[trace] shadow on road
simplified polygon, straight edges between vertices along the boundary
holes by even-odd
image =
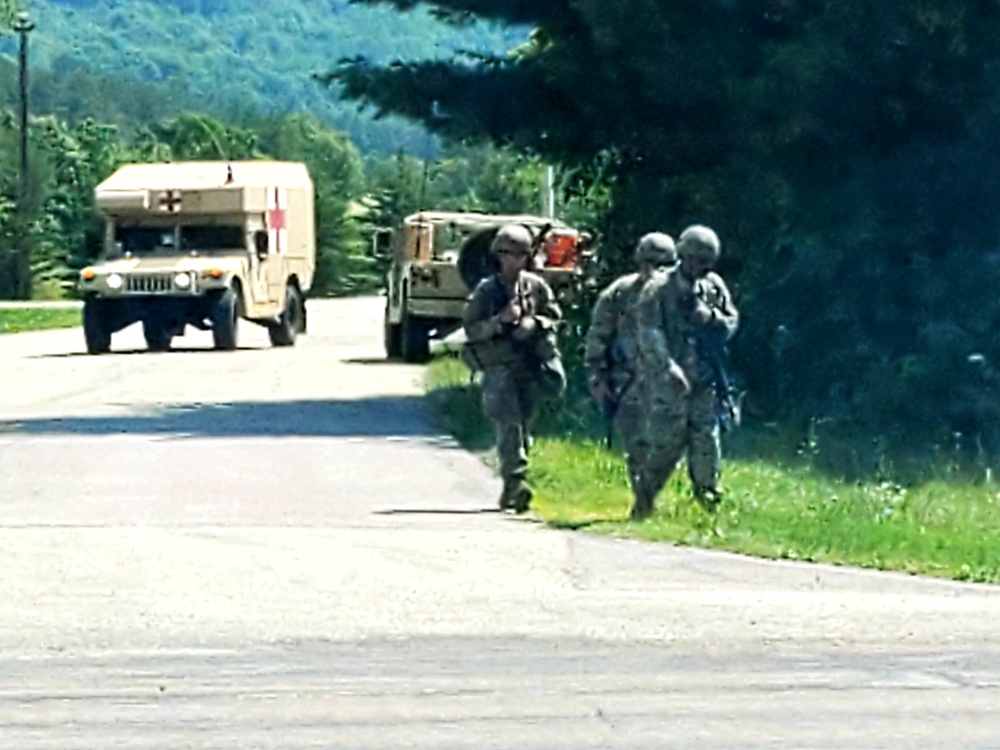
[[[385,357],[355,357],[343,360],[345,363],[350,364],[375,365],[375,366],[382,365],[399,366],[409,364],[399,359],[388,359]]]
[[[232,355],[230,350],[217,350],[210,346],[199,347],[189,346],[187,347],[173,347],[165,351],[153,351],[146,348],[139,348],[115,350],[99,355],[102,358],[109,358],[138,355],[161,356],[172,354],[205,354]],[[96,356],[81,351],[71,352],[49,353],[30,356],[27,359],[53,359],[84,358]],[[254,351],[268,351],[271,347],[265,346],[250,346],[245,345],[237,347],[237,351],[245,352]]]
[[[545,522],[546,525],[555,529],[573,531],[589,528],[589,527],[603,524],[620,523],[628,520],[627,516],[623,517],[619,517],[599,518],[575,521],[556,519],[550,520]]]
[[[384,515],[388,516],[399,515],[466,515],[497,514],[504,513],[497,507],[469,508],[441,508],[421,507],[419,508],[392,508],[373,511],[373,515]]]
[[[429,437],[442,435],[424,411],[421,396],[381,397],[352,400],[306,400],[282,402],[238,402],[166,406],[153,413],[121,416],[93,416],[12,420],[0,420],[0,434],[75,434],[98,435],[137,434],[171,434],[196,437],[271,436],[360,437]]]

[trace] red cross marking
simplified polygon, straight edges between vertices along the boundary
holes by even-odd
[[[276,187],[273,194],[273,205],[268,209],[267,222],[269,228],[278,231],[286,229],[286,211],[284,206],[280,204],[279,193]]]
[[[158,207],[161,211],[174,212],[180,211],[182,199],[179,191],[168,190],[160,193],[157,198],[158,203]]]

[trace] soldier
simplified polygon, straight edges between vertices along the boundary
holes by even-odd
[[[651,501],[646,474],[649,450],[642,382],[638,359],[639,355],[638,305],[641,291],[660,269],[671,272],[676,268],[678,258],[673,239],[668,234],[650,233],[643,236],[637,245],[634,258],[639,271],[619,277],[600,294],[593,310],[591,324],[586,337],[585,359],[590,392],[601,406],[605,416],[621,436],[624,445],[630,481],[635,500],[632,510],[633,518],[640,517]]]
[[[705,510],[715,511],[721,499],[719,485],[721,458],[719,418],[715,377],[719,362],[710,361],[711,351],[720,352],[721,344],[734,334],[738,325],[738,313],[723,279],[711,270],[720,256],[720,243],[714,230],[696,224],[683,231],[676,247],[681,260],[678,271],[668,276],[656,278],[645,287],[640,299],[640,358],[646,384],[651,499],[644,515],[652,513],[652,500],[672,473],[678,461],[685,455],[695,497]]]
[[[533,250],[533,239],[528,229],[519,225],[507,225],[498,230],[490,249],[498,257],[500,272],[482,280],[472,293],[465,309],[463,321],[467,339],[463,354],[469,365],[483,373],[481,382],[484,414],[496,424],[498,455],[503,488],[499,503],[501,509],[525,512],[529,507],[533,492],[525,481],[530,428],[542,399],[562,397],[566,382],[561,358],[556,344],[555,329],[561,315],[552,290],[542,278],[526,270]]]

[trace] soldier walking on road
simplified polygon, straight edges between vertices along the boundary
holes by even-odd
[[[718,358],[723,343],[735,333],[738,325],[738,312],[723,279],[711,270],[718,260],[722,248],[716,233],[708,227],[695,225],[681,233],[677,248],[681,264],[677,272],[653,280],[645,287],[640,300],[640,355],[647,388],[647,428],[650,444],[650,502],[644,514],[648,516],[653,510],[652,500],[666,482],[680,459],[685,456],[696,500],[708,511],[714,511],[722,499],[719,486],[721,463],[719,402],[731,396],[719,392],[718,373],[722,370]]]
[[[592,313],[592,321],[586,337],[585,357],[590,392],[600,405],[609,425],[609,443],[612,427],[617,430],[623,441],[631,486],[635,500],[632,510],[633,517],[641,517],[646,507],[651,505],[650,489],[647,476],[649,453],[649,446],[645,415],[646,409],[643,381],[639,360],[639,332],[638,307],[641,292],[658,271],[674,272],[678,258],[673,239],[668,234],[648,233],[641,238],[635,250],[635,262],[639,270],[621,277],[610,284],[599,296]]]
[[[467,339],[463,357],[473,368],[482,372],[481,382],[484,414],[496,424],[498,457],[503,485],[499,508],[524,513],[529,507],[533,492],[525,481],[530,429],[542,400],[562,397],[566,382],[562,362],[556,342],[555,329],[561,315],[552,290],[542,278],[526,270],[533,250],[533,239],[528,229],[519,225],[507,225],[498,230],[490,249],[498,257],[500,272],[480,282],[472,293],[464,311],[463,323]]]

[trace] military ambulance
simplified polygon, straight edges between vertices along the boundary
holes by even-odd
[[[236,349],[240,318],[267,328],[274,346],[291,346],[307,326],[305,298],[312,286],[315,264],[314,194],[311,180],[304,164],[270,161],[139,163],[123,166],[96,188],[96,207],[106,221],[102,259],[81,271],[78,285],[84,301],[83,325],[88,353],[97,354],[110,351],[112,334],[139,321],[150,350],[166,350],[188,325],[212,333],[215,349]]]
[[[400,226],[375,232],[372,253],[390,260],[386,283],[386,304],[384,318],[384,340],[387,357],[419,362],[429,355],[431,338],[443,339],[460,327],[464,308],[471,290],[483,278],[498,271],[496,260],[489,251],[492,240],[499,228],[507,224],[524,225],[536,239],[532,270],[544,277],[562,303],[568,302],[577,291],[589,236],[557,219],[531,215],[503,215],[468,212],[422,211],[405,217]]]

